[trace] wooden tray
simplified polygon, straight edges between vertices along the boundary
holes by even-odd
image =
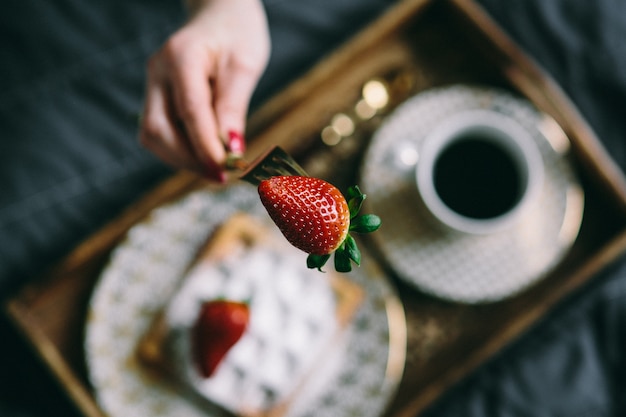
[[[579,237],[569,255],[550,276],[524,293],[503,302],[478,306],[458,305],[431,298],[397,282],[405,306],[408,328],[407,360],[404,376],[396,397],[389,406],[388,415],[409,416],[418,414],[450,387],[528,329],[562,300],[591,282],[596,273],[626,252],[626,182],[620,170],[609,158],[589,127],[554,82],[520,51],[471,0],[407,0],[399,3],[388,13],[255,113],[249,121],[250,155],[255,155],[271,144],[279,144],[297,155],[317,175],[322,175],[341,186],[354,181],[362,151],[373,131],[390,110],[408,96],[430,87],[463,82],[495,86],[509,90],[529,99],[540,109],[554,118],[571,141],[586,194],[585,212]],[[190,174],[180,173],[164,183],[68,255],[59,265],[27,287],[6,305],[6,312],[67,391],[69,397],[86,416],[93,417],[104,415],[95,402],[87,378],[82,348],[85,313],[92,289],[110,252],[123,237],[127,230],[156,207],[206,185],[202,180]],[[371,79],[382,79],[391,86],[392,103],[375,117],[357,126],[358,147],[328,147],[320,141],[320,134],[337,114],[353,111],[364,84]]]

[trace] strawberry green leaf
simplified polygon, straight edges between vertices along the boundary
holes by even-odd
[[[361,253],[357,245],[355,240],[352,236],[348,235],[345,242],[346,251],[350,259],[355,262],[356,265],[360,266],[361,258]]]
[[[307,267],[310,269],[317,269],[321,272],[323,272],[321,268],[326,264],[331,255],[329,254],[321,255],[309,254],[307,258]]]
[[[357,184],[353,186],[349,187],[347,191],[347,198],[350,199],[359,197],[363,195],[363,194]]]
[[[362,204],[366,197],[366,195],[362,193],[358,186],[355,185],[348,188],[347,194],[348,198],[348,204],[350,215],[351,220],[356,217],[361,208]]]
[[[360,210],[363,202],[366,196],[362,193],[360,196],[352,198],[348,201],[348,206],[350,214],[350,219],[352,219],[356,217]]]
[[[351,223],[349,230],[359,233],[369,233],[374,231],[378,229],[381,225],[381,220],[379,216],[372,214],[367,214],[355,218]]]
[[[336,271],[344,273],[352,271],[351,260],[349,255],[344,245],[342,245],[335,253],[334,260],[334,264]]]

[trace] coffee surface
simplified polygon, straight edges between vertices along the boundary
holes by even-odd
[[[520,174],[510,154],[498,145],[477,136],[467,136],[452,143],[443,150],[435,163],[434,172],[434,182],[435,188],[441,199],[449,208],[458,213],[465,216],[478,219],[487,219],[499,216],[512,209],[519,200],[521,184]]]

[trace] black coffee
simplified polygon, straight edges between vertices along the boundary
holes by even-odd
[[[435,163],[434,172],[434,182],[435,188],[443,202],[450,208],[460,214],[471,218],[482,219],[492,218],[503,214],[510,210],[519,200],[521,184],[520,175],[512,157],[504,150],[496,144],[476,136],[467,136],[461,140],[457,140],[444,149]]]

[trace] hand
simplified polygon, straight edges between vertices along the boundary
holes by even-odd
[[[226,158],[226,147],[232,147],[234,151],[243,151],[244,144],[243,135],[250,99],[258,81],[267,64],[270,48],[269,32],[264,10],[260,0],[201,0],[192,5],[190,20],[167,40],[160,50],[155,53],[148,62],[146,95],[140,131],[140,142],[166,163],[174,167],[198,171],[215,180],[224,182],[223,168]]]

